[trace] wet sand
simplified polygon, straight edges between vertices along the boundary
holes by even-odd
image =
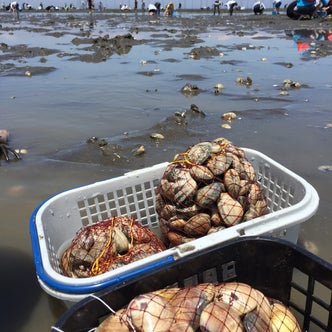
[[[332,165],[331,152],[332,137],[330,101],[331,87],[331,41],[315,37],[331,30],[332,20],[292,21],[283,14],[274,17],[268,12],[260,17],[248,13],[236,13],[231,18],[225,13],[220,17],[204,12],[184,12],[171,18],[110,12],[89,14],[85,13],[56,13],[22,12],[19,22],[8,13],[0,13],[1,21],[0,36],[1,116],[0,127],[10,130],[9,145],[22,151],[22,160],[15,162],[0,161],[1,210],[1,254],[5,273],[1,278],[3,330],[22,331],[48,330],[64,310],[60,302],[53,300],[40,289],[35,275],[29,233],[29,218],[39,203],[58,192],[121,174],[129,170],[136,169],[172,159],[176,153],[199,141],[224,136],[236,144],[261,151],[303,177],[315,187],[321,197],[318,213],[301,227],[300,243],[327,260],[332,261],[330,246],[331,226],[330,188],[332,173],[318,167]],[[236,112],[238,119],[231,123],[231,129],[223,128],[222,114],[228,111]],[[300,88],[285,87],[283,82],[286,78],[302,83]],[[86,143],[92,135],[108,143],[102,150],[98,143]],[[153,132],[163,133],[165,139],[157,143],[148,136]],[[252,78],[252,84],[248,86],[235,83],[239,77]],[[145,145],[145,154],[137,156],[134,152],[138,145]],[[174,112],[186,112],[183,121],[175,121]],[[195,113],[190,110],[191,103],[196,105],[205,113]],[[187,83],[198,88],[188,92],[183,90]],[[221,82],[225,88],[218,93],[214,87]],[[296,44],[294,35],[302,35],[301,44]],[[299,46],[308,47],[307,52],[299,52]]]

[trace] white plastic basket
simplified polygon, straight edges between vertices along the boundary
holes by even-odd
[[[317,192],[307,181],[265,155],[257,151],[244,148],[247,157],[254,167],[259,181],[264,189],[268,200],[269,214],[245,222],[151,256],[109,272],[96,276],[78,279],[67,277],[61,274],[60,261],[61,254],[81,227],[114,216],[127,215],[136,219],[160,236],[158,217],[155,208],[155,191],[167,165],[164,163],[127,173],[122,176],[84,186],[66,191],[50,198],[35,209],[30,220],[30,233],[38,280],[42,288],[53,297],[66,301],[77,302],[88,295],[111,285],[118,284],[161,266],[166,266],[175,260],[220,243],[235,239],[242,236],[259,235],[263,234],[285,239],[294,243],[297,241],[300,223],[306,221],[317,211],[319,200]]]

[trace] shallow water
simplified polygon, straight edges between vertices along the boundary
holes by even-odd
[[[27,151],[20,161],[7,163],[1,159],[0,169],[1,253],[3,261],[0,291],[4,296],[1,302],[2,328],[9,331],[23,331],[48,330],[64,310],[60,303],[51,299],[40,289],[35,276],[29,233],[29,217],[38,204],[57,192],[122,174],[129,170],[136,169],[172,159],[176,153],[199,141],[224,136],[238,145],[255,149],[264,153],[303,177],[315,187],[320,197],[320,206],[316,215],[302,225],[300,237],[302,244],[332,263],[330,240],[332,230],[330,219],[331,172],[319,171],[319,165],[332,165],[331,146],[332,142],[330,98],[331,90],[331,42],[305,38],[311,48],[308,52],[299,53],[291,33],[296,29],[330,29],[331,21],[293,22],[284,17],[238,15],[231,18],[185,13],[175,18],[152,18],[142,15],[99,14],[92,16],[82,13],[22,13],[19,23],[6,13],[1,13],[0,39],[9,49],[0,48],[0,86],[1,104],[0,127],[10,130],[10,146]],[[103,58],[81,57],[94,52],[83,49],[92,43],[74,43],[75,38],[87,40],[107,35],[111,38],[129,33],[140,43]],[[93,135],[120,146],[120,160],[102,153],[98,146],[85,143]],[[175,124],[174,112],[188,110],[193,102],[207,115],[203,117],[187,111],[186,124]],[[222,128],[221,114],[229,111],[237,112],[238,118],[229,130]],[[289,90],[289,96],[279,95],[285,78],[303,83],[303,87]],[[197,85],[202,91],[194,96],[183,95],[181,88],[187,83]],[[240,76],[253,78],[253,85],[245,88],[234,81]],[[149,138],[150,132],[161,132],[166,138],[158,145]],[[145,144],[146,153],[140,157],[133,156],[132,150],[139,144]],[[203,52],[198,60],[189,56],[196,47]],[[221,93],[215,94],[214,86],[221,82],[225,87]],[[217,55],[206,52],[208,47],[217,51]],[[27,69],[32,73],[31,77],[24,76]]]

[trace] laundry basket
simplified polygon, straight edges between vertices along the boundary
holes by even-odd
[[[87,278],[70,278],[61,274],[60,257],[75,235],[78,230],[82,227],[113,216],[127,215],[136,219],[143,225],[149,227],[152,231],[161,236],[157,214],[155,208],[156,189],[168,163],[164,163],[127,173],[122,176],[84,186],[63,192],[47,200],[34,210],[30,220],[30,232],[34,257],[38,280],[42,288],[53,297],[67,301],[76,302],[88,295],[113,284],[120,283],[133,276],[143,274],[160,266],[165,266],[188,255],[194,254],[215,244],[220,243],[243,236],[266,234],[286,239],[292,242],[297,242],[300,224],[310,218],[318,208],[319,198],[315,189],[306,181],[296,174],[260,152],[250,149],[244,149],[246,156],[254,167],[259,181],[264,189],[268,202],[269,213],[260,217],[250,220],[203,237],[186,244],[175,247],[100,275]]]
[[[332,265],[291,242],[282,239],[262,237],[244,237],[222,243],[197,252],[180,260],[174,262],[166,268],[160,268],[142,277],[138,276],[121,285],[114,285],[88,297],[71,307],[58,321],[51,330],[68,332],[73,331],[92,331],[105,317],[111,313],[109,308],[115,311],[127,305],[134,296],[170,286],[175,287],[185,287],[206,282],[225,282],[236,281],[245,283],[259,290],[266,296],[281,301],[290,308],[302,327],[302,331],[318,332],[323,331],[332,331]]]

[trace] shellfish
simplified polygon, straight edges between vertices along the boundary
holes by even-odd
[[[177,154],[172,161],[166,168],[158,187],[156,201],[156,210],[164,237],[170,240],[170,246],[186,242],[191,238],[197,238],[215,231],[224,227],[229,227],[262,215],[267,212],[267,201],[263,188],[257,180],[257,176],[254,168],[245,155],[244,150],[222,137],[208,142],[202,142],[190,147],[187,151]],[[210,218],[194,218],[195,215],[207,214]],[[167,232],[172,232],[169,237]]]

